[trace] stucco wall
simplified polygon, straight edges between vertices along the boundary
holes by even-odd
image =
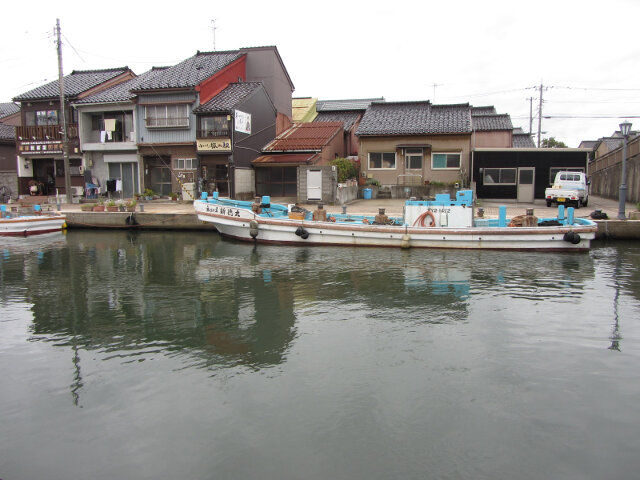
[[[590,194],[616,199],[619,198],[619,189],[621,181],[622,165],[622,147],[610,153],[598,158],[589,165],[589,171],[591,182]],[[640,201],[640,137],[637,137],[629,142],[627,156],[627,192],[626,197],[628,202],[636,203]]]

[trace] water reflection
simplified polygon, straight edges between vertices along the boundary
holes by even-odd
[[[469,321],[469,306],[475,299],[490,298],[575,303],[586,296],[598,269],[615,279],[614,322],[610,348],[620,350],[617,296],[621,289],[638,296],[638,249],[628,251],[631,258],[597,249],[589,255],[545,254],[513,252],[464,252],[440,250],[413,250],[279,247],[229,242],[209,233],[180,234],[161,232],[152,233],[80,231],[39,243],[4,245],[1,274],[3,299],[21,291],[25,299],[33,305],[32,339],[72,348],[75,377],[72,389],[75,403],[82,384],[80,350],[99,351],[104,361],[140,361],[158,354],[180,357],[190,367],[214,369],[242,365],[254,370],[282,364],[296,339],[297,323],[302,316],[324,316],[346,320],[356,312],[364,312],[367,318],[410,324],[438,324]]]

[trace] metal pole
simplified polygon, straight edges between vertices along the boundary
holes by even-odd
[[[619,189],[619,205],[618,220],[626,220],[625,208],[626,202],[626,195],[627,187],[626,183],[627,179],[626,165],[627,153],[627,145],[628,135],[624,135],[623,148],[622,168],[621,179],[621,183]]]

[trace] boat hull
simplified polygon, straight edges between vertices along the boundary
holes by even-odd
[[[25,236],[49,233],[59,231],[64,228],[66,219],[64,215],[57,215],[53,216],[27,216],[11,218],[6,218],[0,219],[0,236]]]
[[[234,211],[232,216],[209,212],[196,208],[199,220],[213,223],[221,235],[239,240],[263,243],[295,245],[334,245],[411,248],[474,249],[552,251],[587,251],[590,247],[590,241],[594,239],[597,227],[593,226],[515,227],[500,228],[496,227],[446,228],[438,228],[335,223],[285,219],[269,218],[254,216],[242,209]],[[577,233],[581,238],[578,243],[563,240],[567,232]],[[252,237],[250,224],[253,220],[257,225],[257,236]],[[296,234],[300,227],[309,235],[304,238]]]

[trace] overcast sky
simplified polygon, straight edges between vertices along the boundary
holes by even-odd
[[[514,124],[529,132],[530,98],[534,98],[533,132],[537,133],[539,86],[543,83],[543,137],[553,136],[574,148],[582,141],[611,135],[625,117],[640,128],[640,93],[640,45],[637,33],[640,5],[638,0],[583,1],[563,0],[529,2],[492,0],[478,1],[327,1],[319,2],[247,0],[243,2],[186,0],[168,3],[112,0],[105,3],[67,0],[63,2],[33,1],[3,3],[3,41],[0,47],[0,102],[7,102],[17,95],[57,78],[58,70],[53,30],[59,17],[62,31],[64,72],[125,66],[140,74],[154,66],[174,64],[201,51],[214,51],[214,30],[216,51],[267,45],[276,45],[295,86],[294,97],[309,96],[325,100],[336,99],[382,97],[389,101],[430,100],[434,103],[469,103],[475,106],[494,105],[499,113],[510,113]]]

